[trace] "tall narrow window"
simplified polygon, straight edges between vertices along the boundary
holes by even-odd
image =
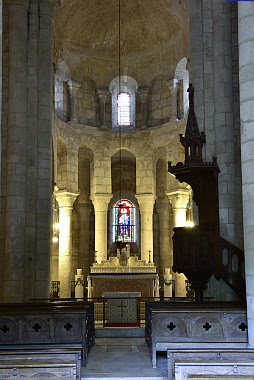
[[[121,93],[118,95],[117,104],[117,124],[120,125],[130,125],[130,97],[128,93]]]
[[[132,202],[126,199],[121,199],[114,205],[113,210],[113,218],[114,222],[113,229],[113,241],[130,242],[135,242],[135,207]]]
[[[136,101],[136,92],[138,88],[137,82],[134,78],[127,76],[121,76],[113,79],[110,84],[109,89],[112,95],[112,132],[115,128],[115,132],[119,131],[119,127],[122,126],[124,131],[133,130],[135,129],[135,123]]]

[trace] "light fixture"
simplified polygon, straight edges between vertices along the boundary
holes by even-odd
[[[53,207],[53,237],[52,239],[53,243],[57,243],[59,239],[58,238],[60,230],[59,227],[59,207],[55,197],[55,199]]]

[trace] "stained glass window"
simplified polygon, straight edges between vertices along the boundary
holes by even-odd
[[[130,97],[128,93],[121,93],[118,95],[117,106],[117,124],[120,125],[130,125]]]
[[[113,241],[130,242],[135,242],[135,207],[132,202],[126,199],[119,200],[114,206],[113,211],[114,215],[113,216],[114,223],[113,228]]]

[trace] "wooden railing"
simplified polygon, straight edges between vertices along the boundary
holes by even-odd
[[[237,294],[244,301],[246,294],[245,286],[244,265],[244,252],[240,249],[218,235],[217,247],[216,262],[216,269],[215,276],[218,278],[222,278]]]

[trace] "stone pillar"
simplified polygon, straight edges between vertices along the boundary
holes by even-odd
[[[28,93],[27,89],[28,69],[28,14],[29,0],[8,0],[9,26],[9,84],[8,123],[7,152],[7,168],[6,179],[7,183],[6,204],[6,226],[4,274],[5,281],[3,295],[3,302],[20,302],[24,301],[24,282],[25,258],[26,189],[26,150],[27,128],[27,107]]]
[[[0,48],[0,116],[2,113],[2,39],[1,37]],[[0,0],[0,34],[2,37],[2,0]],[[1,188],[1,119],[0,121],[0,190]],[[1,193],[1,189],[0,191]]]
[[[167,194],[168,196],[172,207],[174,223],[174,227],[182,227],[186,225],[186,212],[187,206],[189,199],[189,191],[183,189],[181,190],[168,193]],[[178,297],[185,297],[186,295],[186,289],[185,282],[186,278],[184,274],[182,273],[176,273],[174,274],[175,284],[175,296]]]
[[[140,88],[139,90],[139,94],[141,98],[142,122],[141,128],[143,129],[147,127],[148,115],[148,88],[144,87],[146,88]]]
[[[166,82],[168,88],[169,88],[171,95],[171,115],[168,115],[174,120],[176,120],[177,116],[177,97],[178,83],[177,79],[173,78],[175,79],[171,79]]]
[[[26,248],[27,262],[25,266],[25,291],[26,299],[31,299],[35,297],[34,290],[36,250],[37,245],[36,238],[37,234],[36,227],[36,219],[35,215],[37,207],[37,191],[35,191],[37,184],[38,147],[37,145],[39,124],[38,117],[39,104],[38,91],[38,47],[39,19],[38,15],[39,9],[39,5],[37,0],[31,0],[29,8],[29,25],[28,58],[28,121],[27,136],[29,136],[26,143],[27,165],[26,194],[27,198],[26,207],[27,218],[26,216],[25,246]],[[48,296],[47,292],[44,296]]]
[[[85,196],[81,195],[78,198],[78,206],[77,204],[78,215],[79,245],[79,253],[78,266],[83,270],[85,281],[90,271],[89,254],[89,227],[90,215],[92,207],[91,200]]]
[[[248,329],[248,342],[250,347],[254,347],[254,238],[254,181],[253,176],[254,154],[254,117],[253,113],[254,105],[254,89],[253,85],[254,79],[253,61],[254,43],[254,2],[242,2],[238,1],[238,28],[239,50],[239,72],[240,94],[241,141],[242,178],[243,202],[244,241],[245,257],[245,267],[246,285],[247,307]]]
[[[215,144],[215,153],[220,170],[219,177],[219,208],[220,230],[221,236],[233,243],[235,238],[236,209],[235,206],[235,165],[233,111],[232,86],[232,60],[231,11],[231,1],[221,0],[212,0],[213,22],[213,52],[214,60],[213,64],[214,74],[214,81],[213,85],[214,93],[214,122]]]
[[[99,104],[100,122],[100,126],[101,128],[105,128],[106,126],[106,120],[105,115],[106,115],[105,111],[107,95],[108,95],[108,90],[104,89],[99,89],[98,88],[97,93],[99,100]]]
[[[153,262],[153,214],[154,204],[155,198],[153,194],[140,194],[136,196],[139,203],[140,214],[141,218],[141,259],[147,261],[145,262],[149,263],[149,257],[152,264]],[[150,258],[149,256],[149,250],[150,252]]]
[[[75,193],[66,191],[60,191],[56,193],[56,198],[58,202],[59,206],[59,266],[60,295],[61,298],[69,298],[71,295],[71,275],[72,253],[72,214],[73,204],[78,194],[79,193]]]
[[[48,297],[49,293],[50,279],[50,254],[52,234],[51,225],[52,197],[52,127],[53,105],[53,94],[52,92],[53,86],[53,16],[52,18],[54,4],[53,0],[40,0],[39,5],[39,12],[38,16],[39,20],[38,47],[38,127],[37,142],[38,146],[37,157],[37,219],[37,237],[36,235],[37,245],[35,263],[35,274],[34,297]]]
[[[97,253],[97,262],[100,263],[105,260],[107,260],[107,219],[108,205],[112,194],[96,194],[91,197],[94,206],[95,216],[95,250]]]
[[[70,120],[74,122],[77,122],[76,113],[76,94],[81,85],[78,81],[72,80],[68,80],[67,82],[69,91],[70,99]]]
[[[159,217],[159,225],[160,247],[160,278],[161,282],[163,282],[165,270],[167,268],[172,268],[173,263],[173,259],[171,245],[170,229],[169,210],[169,202],[167,197],[158,201],[157,199],[156,203],[156,207]]]

